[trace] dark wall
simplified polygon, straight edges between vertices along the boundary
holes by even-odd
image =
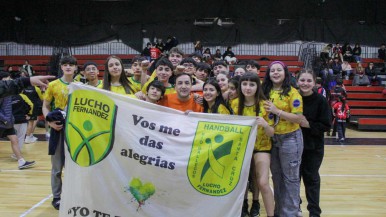
[[[382,0],[296,0],[232,1],[228,0],[216,1],[205,1],[201,0],[185,1],[170,0],[144,1],[125,0],[117,1],[61,1],[55,0],[27,1],[13,0],[0,3],[2,10],[0,14],[0,41],[12,41],[22,43],[62,46],[74,46],[94,43],[118,38],[135,49],[142,50],[142,37],[161,37],[165,39],[170,35],[176,36],[180,42],[191,42],[198,39],[208,44],[229,43],[261,43],[265,42],[278,43],[299,40],[330,42],[350,42],[376,46],[386,41],[386,1]],[[193,26],[193,20],[207,17],[232,18],[236,25],[231,26],[219,26],[215,24],[208,26]],[[279,26],[278,19],[291,19]],[[364,25],[358,22],[365,21]]]

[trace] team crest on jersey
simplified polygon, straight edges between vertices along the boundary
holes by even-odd
[[[251,126],[200,121],[197,126],[187,169],[188,177],[191,184],[195,189],[203,194],[214,196],[221,196],[229,194],[236,187],[238,183],[251,130]]]
[[[295,99],[293,102],[293,106],[296,108],[300,106],[300,104],[301,104],[299,99]]]
[[[66,141],[71,158],[74,162],[81,166],[86,167],[94,165],[98,163],[108,156],[113,147],[114,141],[114,133],[117,110],[117,107],[112,99],[96,91],[84,90],[75,90],[69,97],[68,110],[66,124]]]

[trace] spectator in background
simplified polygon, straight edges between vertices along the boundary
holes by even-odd
[[[190,55],[191,59],[192,58],[198,63],[202,62],[203,57],[201,53],[196,52]]]
[[[159,58],[162,52],[157,48],[155,43],[153,43],[151,48],[150,49],[150,56],[151,60],[155,60]]]
[[[381,78],[377,76],[376,70],[374,66],[374,64],[375,63],[371,62],[367,65],[369,66],[365,68],[365,75],[367,75],[370,81],[371,82],[372,82],[376,81],[380,87],[382,84],[382,80]]]
[[[33,76],[35,74],[33,69],[32,65],[30,65],[28,60],[25,60],[25,64],[21,67],[24,69],[28,72],[29,77]]]
[[[149,41],[146,46],[143,50],[141,54],[143,56],[149,61],[151,60],[151,52],[150,54],[151,45],[152,45]]]
[[[370,84],[370,82],[368,76],[366,75],[365,74],[362,66],[358,66],[357,68],[357,72],[355,76],[354,77],[352,85],[355,86],[369,86]]]
[[[342,63],[343,61],[342,48],[339,43],[336,43],[335,47],[333,49],[333,54],[332,58],[338,58]]]
[[[164,51],[165,51],[169,52],[173,47],[177,47],[178,43],[179,45],[178,39],[174,36],[168,36],[164,49]]]
[[[215,77],[221,72],[227,72],[225,73],[229,74],[229,68],[226,62],[222,60],[218,61],[215,61],[212,65],[213,73],[213,77]]]
[[[323,95],[326,99],[327,97],[327,93],[324,87],[322,86],[323,82],[322,78],[318,77],[316,79],[315,89],[315,93],[316,91],[317,93]]]
[[[232,65],[236,63],[237,61],[237,60],[234,53],[232,51],[232,47],[229,46],[222,56],[223,59],[227,61],[228,64]]]
[[[349,80],[350,75],[352,72],[353,71],[351,66],[348,61],[344,61],[341,66],[342,68],[342,80],[344,76],[345,80]]]
[[[320,54],[320,57],[323,63],[328,63],[328,62],[330,58],[330,55],[329,57],[332,48],[332,44],[329,44],[325,46],[322,50]]]
[[[10,96],[8,97],[0,98],[0,118],[1,124],[0,133],[0,137],[5,137],[5,136],[10,140],[13,153],[12,158],[18,161],[18,168],[21,169],[26,169],[32,167],[35,163],[35,161],[27,161],[22,157],[20,148],[18,142],[18,140],[14,126],[14,120],[12,108],[12,98],[15,96]],[[0,72],[0,80],[10,80],[10,74],[7,72]]]
[[[245,74],[246,72],[244,68],[240,67],[239,67],[235,70],[234,75],[235,76],[241,76]]]
[[[203,55],[203,59],[206,63],[211,64],[212,58],[212,56],[210,48],[206,48],[204,51]]]
[[[162,42],[162,38],[158,38],[156,43],[155,47],[159,49],[161,53],[164,52],[165,48],[165,44]]]
[[[216,49],[216,51],[214,55],[213,56],[214,61],[218,61],[223,59],[222,56],[220,49]]]
[[[353,56],[356,62],[359,63],[362,61],[360,55],[361,57],[361,51],[362,53],[361,47],[359,43],[356,43],[354,48],[353,51]]]
[[[337,130],[338,134],[336,138],[337,140],[337,142],[344,142],[346,138],[345,133],[346,123],[346,119],[348,119],[350,115],[350,109],[348,105],[347,104],[345,97],[341,96],[338,97],[338,102],[334,104],[333,108],[333,113],[337,126]]]
[[[198,40],[194,43],[194,52],[197,53],[201,54],[202,56],[203,51],[203,47],[201,42],[202,41]]]
[[[255,73],[255,74],[259,75],[260,71],[260,67],[259,63],[255,60],[248,60],[248,61],[245,68],[247,72]]]
[[[354,62],[353,55],[353,51],[349,43],[345,43],[342,49],[343,56],[343,60],[346,61],[350,62]]]
[[[332,71],[333,69],[333,74],[336,75],[341,75],[338,77],[341,77],[342,69],[341,62],[340,64],[339,59],[338,57],[334,57],[334,59],[332,60],[334,60],[331,65]]]

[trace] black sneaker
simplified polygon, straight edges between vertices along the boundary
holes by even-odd
[[[35,161],[25,161],[25,163],[17,168],[22,169],[26,169],[32,167],[34,164],[35,166]]]
[[[57,210],[59,210],[60,206],[60,198],[54,198],[52,202],[52,206]]]
[[[252,206],[250,212],[250,216],[252,217],[256,217],[260,216],[260,205],[259,201],[253,201]]]
[[[248,204],[247,203],[243,203],[242,211],[241,216],[242,217],[250,217],[248,210]]]

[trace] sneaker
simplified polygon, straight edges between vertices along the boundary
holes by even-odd
[[[60,208],[60,198],[54,198],[52,202],[52,206],[57,210],[61,209]]]
[[[26,136],[25,141],[24,142],[28,144],[33,143],[37,141],[37,138],[33,136]]]
[[[26,169],[32,167],[34,164],[35,166],[35,161],[25,161],[25,163],[17,168],[22,169]]]
[[[253,201],[252,206],[250,210],[250,215],[251,217],[255,217],[260,216],[260,205],[259,201]]]
[[[15,160],[18,160],[15,154],[12,154],[10,157]]]
[[[32,135],[31,138],[32,141],[34,142],[38,141],[38,138]]]
[[[242,217],[250,217],[248,210],[248,204],[247,203],[243,203],[242,211],[241,216]]]

